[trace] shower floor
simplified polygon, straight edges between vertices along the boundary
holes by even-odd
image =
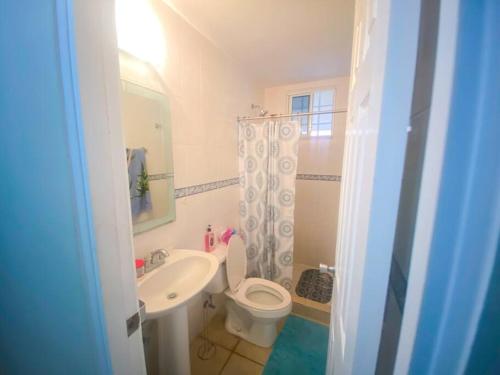
[[[299,281],[303,272],[310,269],[318,269],[315,267],[310,265],[295,263],[293,266],[293,274],[292,279],[293,283],[291,291],[293,306],[292,312],[295,314],[320,323],[325,324],[329,324],[330,320],[330,314],[332,301],[325,303],[321,303],[298,295],[296,291]]]

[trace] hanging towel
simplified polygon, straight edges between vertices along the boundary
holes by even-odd
[[[144,212],[150,211],[152,208],[151,196],[149,186],[149,181],[145,157],[145,151],[144,147],[139,149],[127,149],[128,170],[129,178],[129,185],[132,216],[135,217]]]

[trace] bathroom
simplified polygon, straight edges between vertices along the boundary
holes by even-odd
[[[209,224],[217,237],[227,227],[239,232],[246,223],[240,216],[241,187],[237,178],[242,175],[238,152],[238,127],[246,121],[242,117],[255,117],[247,123],[262,128],[271,115],[286,115],[292,112],[325,112],[319,115],[274,119],[285,124],[292,120],[295,128],[301,126],[295,175],[285,188],[296,191],[289,215],[295,219],[289,264],[291,283],[286,281],[286,287],[293,297],[292,313],[322,326],[326,333],[331,309],[332,273],[318,273],[319,263],[334,266],[336,233],[348,93],[354,6],[336,1],[319,1],[314,6],[301,2],[285,8],[284,2],[237,4],[233,2],[221,2],[218,7],[195,2],[154,0],[145,2],[118,1],[116,19],[122,81],[162,92],[167,103],[165,119],[153,120],[168,129],[145,128],[147,119],[139,122],[138,102],[134,104],[130,87],[124,89],[122,113],[126,148],[147,150],[143,154],[149,170],[152,206],[168,207],[157,213],[150,208],[134,217],[134,254],[137,259],[147,258],[154,249],[204,249],[204,235]],[[205,373],[208,365],[214,373],[234,373],[235,369],[247,365],[252,373],[261,373],[271,351],[226,332],[220,332],[226,313],[226,296],[219,290],[211,299],[212,307],[207,307],[207,292],[200,293],[188,303],[192,374]],[[157,320],[143,322],[143,339],[145,343],[148,373],[158,373],[159,338]],[[214,357],[200,360],[196,354],[197,347],[207,345],[200,336],[208,323],[208,339],[216,345]],[[167,150],[168,166],[160,167],[156,134],[168,132],[166,144],[171,140],[171,149]],[[296,292],[302,271],[313,270],[316,286],[306,279],[301,297]],[[240,30],[250,13],[262,12],[257,23]],[[151,72],[146,74],[139,60],[146,61]],[[296,47],[279,49],[293,40]],[[321,360],[326,364],[326,334],[324,335],[325,352]],[[316,293],[315,300],[307,297],[305,292]],[[275,62],[263,61],[273,53]],[[283,142],[282,148],[294,146],[290,142]],[[161,181],[152,177],[162,174],[166,176]],[[309,26],[313,19],[317,27]],[[335,12],[335,23],[330,17]]]
[[[498,299],[500,203],[498,148],[498,45],[500,6],[496,0],[423,0],[404,2],[393,0],[240,0],[46,0],[29,2],[7,1],[0,6],[0,169],[2,173],[0,242],[3,264],[0,273],[0,374],[266,374],[499,374],[498,359]]]

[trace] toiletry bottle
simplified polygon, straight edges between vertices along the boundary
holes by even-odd
[[[215,245],[215,237],[211,227],[211,225],[208,225],[205,236],[205,251],[209,252],[212,251]]]
[[[139,278],[143,276],[145,272],[145,263],[143,259],[135,259],[136,274],[137,278]]]
[[[210,228],[209,239],[209,245],[210,251],[214,250],[216,242],[215,239],[215,235],[214,231]]]

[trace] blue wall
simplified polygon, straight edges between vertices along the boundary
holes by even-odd
[[[467,366],[466,375],[485,374],[500,374],[500,297],[500,251],[497,251],[494,268],[492,276],[492,281],[489,288],[486,299],[485,304],[478,327],[477,334],[475,338],[473,348]],[[497,249],[500,245],[500,237],[497,242]]]
[[[90,210],[85,183],[85,167],[81,146],[81,133],[78,116],[77,85],[70,68],[71,42],[71,9],[66,8],[66,1],[44,0],[0,1],[0,241],[1,256],[0,275],[0,374],[98,374],[111,372],[105,333],[93,242]]]

